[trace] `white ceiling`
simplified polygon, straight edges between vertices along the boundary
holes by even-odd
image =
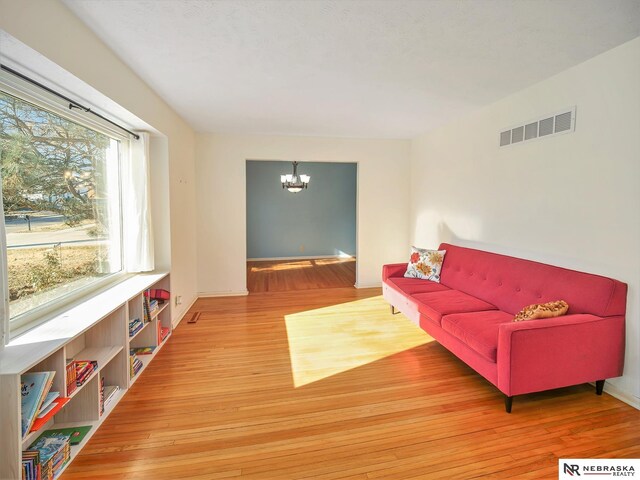
[[[180,0],[63,0],[93,31],[198,131],[355,137],[410,138],[553,75],[640,35],[640,1],[636,0]]]

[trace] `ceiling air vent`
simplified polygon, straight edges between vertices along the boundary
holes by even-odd
[[[556,113],[543,116],[536,120],[522,123],[511,127],[500,132],[500,147],[520,143],[540,138],[558,135],[558,134],[571,133],[575,130],[576,106],[564,109]]]

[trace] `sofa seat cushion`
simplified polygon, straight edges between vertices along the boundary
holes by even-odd
[[[457,338],[479,354],[492,362],[496,362],[497,354],[498,333],[500,324],[512,323],[512,316],[505,312],[498,310],[488,311],[453,314],[445,316],[441,320],[442,329]]]
[[[402,293],[409,295],[420,293],[443,291],[449,290],[449,288],[441,284],[427,280],[414,278],[396,277],[391,277],[386,280],[387,285]]]
[[[418,307],[418,311],[432,321],[440,325],[441,319],[444,315],[458,313],[475,312],[489,310],[496,310],[495,306],[477,298],[456,290],[448,290],[426,293],[420,293],[411,295]]]

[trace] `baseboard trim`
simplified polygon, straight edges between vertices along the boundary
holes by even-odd
[[[188,312],[193,306],[195,304],[199,297],[200,296],[196,295],[182,314],[178,317],[176,321],[172,322],[172,328],[175,329],[178,325],[181,322]]]
[[[639,398],[614,386],[605,381],[604,392],[639,410],[640,410],[640,398]]]
[[[382,286],[382,283],[380,282],[376,282],[372,283],[357,283],[353,286],[358,289],[367,288],[378,288]]]
[[[328,258],[355,258],[355,256],[335,255],[322,255],[318,256],[305,256],[283,257],[275,257],[253,258],[247,258],[247,261],[266,261],[289,260],[306,260]]]
[[[224,297],[237,296],[247,296],[249,293],[247,289],[243,291],[218,292],[198,292],[198,298]]]

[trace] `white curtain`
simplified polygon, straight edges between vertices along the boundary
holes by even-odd
[[[7,253],[6,234],[4,218],[4,210],[2,197],[0,194],[0,296],[0,350],[9,340],[9,322],[10,318],[9,307],[9,293],[7,273]],[[0,175],[0,186],[2,180]]]
[[[150,182],[149,135],[140,131],[140,139],[131,139],[128,158],[123,167],[122,177],[123,193],[123,233],[124,267],[125,271],[133,273],[150,271],[154,270],[154,257],[153,236],[151,215]]]

